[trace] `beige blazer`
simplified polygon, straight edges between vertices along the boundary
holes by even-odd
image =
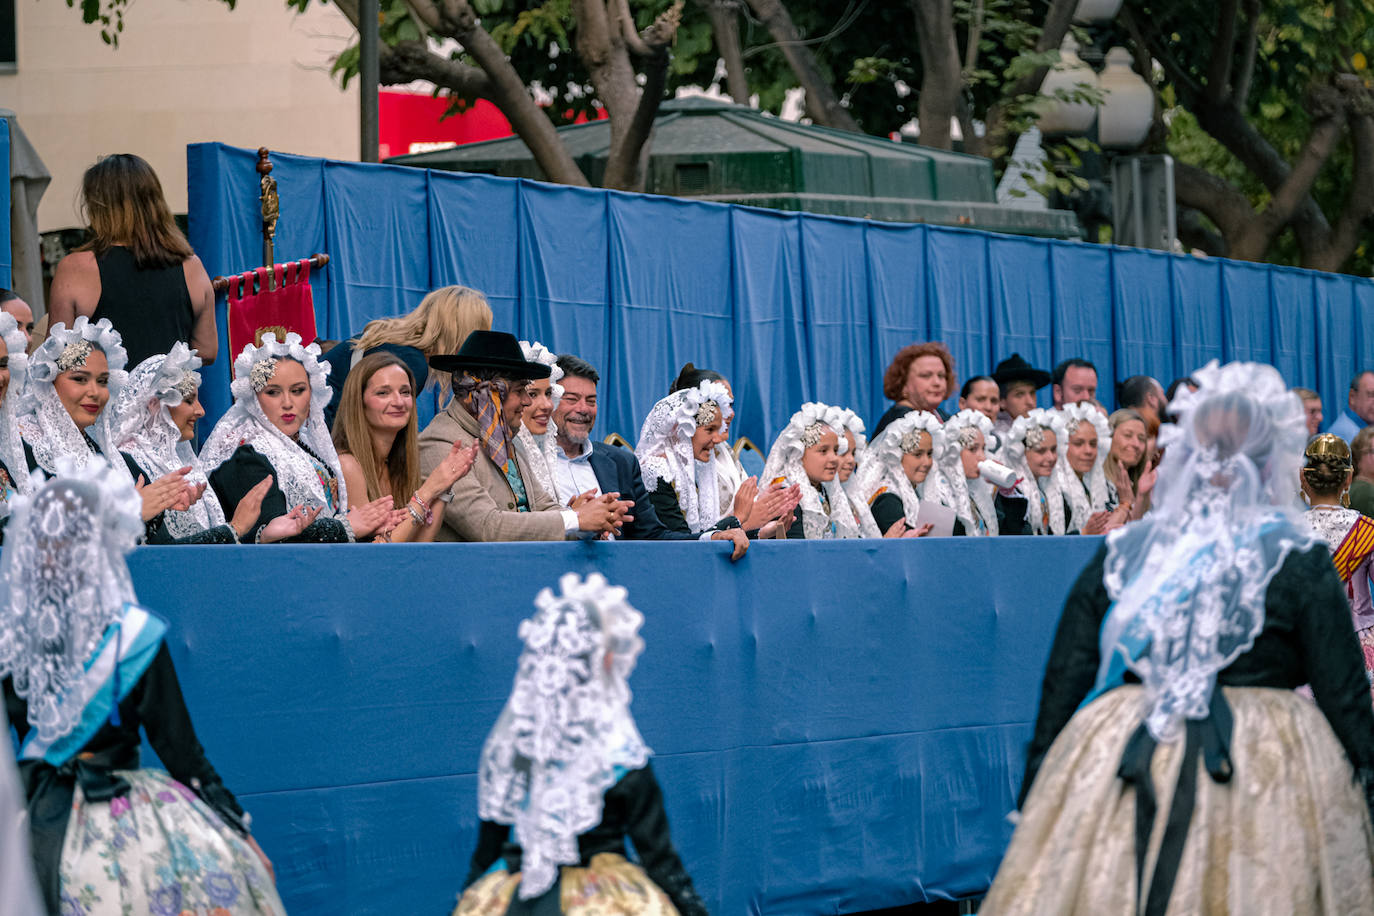
[[[515,495],[504,473],[480,448],[472,469],[451,488],[453,498],[444,509],[443,523],[436,536],[437,541],[473,541],[562,540],[566,537],[563,515],[554,498],[544,491],[529,468],[523,450],[517,450],[512,440],[511,451],[525,485],[531,512],[516,512]],[[466,447],[477,441],[478,423],[454,398],[445,411],[436,415],[420,434],[418,442],[422,478],[428,476],[447,455],[456,440]]]

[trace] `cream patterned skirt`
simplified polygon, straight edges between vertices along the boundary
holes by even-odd
[[[617,854],[601,853],[592,858],[589,867],[562,867],[559,887],[562,913],[566,916],[677,916],[677,911],[666,894],[651,881],[643,869]],[[521,874],[498,870],[488,874],[471,885],[462,896],[452,916],[504,916],[519,885]]]
[[[115,771],[132,786],[129,792],[108,802],[87,802],[77,784],[61,856],[61,916],[143,916],[284,916],[284,910],[270,876],[254,851],[192,792],[160,770]]]
[[[1354,783],[1351,764],[1317,706],[1291,691],[1265,688],[1222,688],[1235,716],[1231,752],[1233,775],[1228,783],[1213,782],[1199,758],[1196,801],[1167,913],[1208,914],[1353,916],[1374,913],[1374,838],[1363,793]],[[1047,754],[980,916],[1076,914],[1097,916],[1136,913],[1135,792],[1117,776],[1124,748],[1141,721],[1142,687],[1126,686],[1113,689],[1076,713]],[[1144,869],[1146,882],[1152,874],[1183,755],[1183,741],[1156,747],[1150,768],[1159,804]]]

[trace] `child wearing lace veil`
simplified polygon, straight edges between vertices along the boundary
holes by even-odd
[[[992,421],[981,411],[965,408],[945,422],[942,448],[935,454],[935,465],[925,486],[927,495],[955,512],[954,536],[983,536],[1026,534],[1026,500],[1016,490],[999,488],[981,476],[980,465],[987,460],[986,443],[993,431]]]
[[[1306,435],[1303,409],[1274,368],[1253,363],[1212,364],[1195,374],[1199,389],[1176,395],[1152,510],[1145,518],[1112,532],[1068,595],[1051,651],[1021,793],[1020,821],[980,914],[1119,913],[1370,914],[1374,909],[1370,806],[1374,798],[1374,711],[1342,584],[1326,551],[1302,520],[1294,490]],[[1293,691],[1310,682],[1316,704]]]
[[[923,411],[912,411],[890,423],[866,450],[853,479],[850,491],[855,499],[863,501],[869,508],[876,527],[885,536],[923,536],[929,533],[931,526],[917,526],[920,504],[934,461],[934,455],[943,448],[944,426],[936,415]]]
[[[268,331],[259,347],[249,343],[234,362],[233,404],[216,425],[199,456],[224,512],[231,513],[266,477],[271,477],[257,522],[252,528],[253,542],[264,542],[263,531],[272,520],[285,516],[302,523],[290,540],[313,542],[343,542],[366,537],[393,525],[391,498],[385,496],[351,509],[337,453],[322,414],[331,394],[317,344],[303,345],[300,336],[291,331],[282,342]]]
[[[706,911],[672,842],[661,790],[649,761],[650,753],[631,714],[628,678],[644,645],[638,633],[644,617],[626,602],[626,592],[595,573],[585,580],[571,573],[561,577],[559,595],[545,588],[536,599],[537,612],[518,629],[524,645],[510,697],[484,745],[478,771],[479,839],[454,916],[592,916],[612,912],[628,916],[706,916]],[[626,860],[625,837],[631,838],[643,867]]]
[[[267,860],[249,833],[247,817],[205,756],[184,703],[165,638],[167,623],[138,605],[124,557],[142,533],[139,496],[123,467],[114,470],[103,458],[78,464],[64,455],[56,460],[59,476],[49,481],[35,473],[31,492],[16,496],[4,557],[8,596],[0,606],[0,674],[9,721],[18,730],[20,770],[26,790],[29,831],[39,886],[49,912],[107,916],[188,911],[233,916],[282,916],[283,910]],[[145,736],[167,770],[139,768],[141,737]]]
[[[787,532],[789,539],[837,539],[861,537],[858,518],[844,490],[837,480],[843,429],[831,424],[839,421],[838,413],[828,405],[808,401],[797,411],[775,441],[765,463],[764,480],[771,483],[783,481],[789,485],[800,485],[800,501],[796,517]]]
[[[1018,477],[1017,490],[1028,500],[1027,521],[1031,535],[1066,534],[1067,501],[1062,491],[1062,482],[1055,473],[1060,453],[1068,438],[1060,412],[1035,407],[1010,423],[1003,435],[1003,455]]]
[[[1111,446],[1111,433],[1107,417],[1092,403],[1067,404],[1059,409],[1067,439],[1060,447],[1055,473],[1055,486],[1065,502],[1067,512],[1066,533],[1100,535],[1124,523],[1126,512],[1116,512],[1117,504],[1107,480],[1104,465]]]
[[[855,482],[855,474],[869,444],[865,436],[865,424],[854,410],[847,408],[830,406],[827,422],[842,433],[840,444],[840,461],[836,476],[836,480],[844,491],[855,514],[856,523],[862,537],[884,537],[873,517],[867,500],[860,497]]]

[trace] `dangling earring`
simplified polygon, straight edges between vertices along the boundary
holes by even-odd
[[[1309,497],[1305,490],[1299,489],[1299,495],[1305,505],[1306,505],[1310,508],[1312,504]]]
[[[1350,508],[1349,489],[1343,490],[1340,497],[1340,504],[1345,508]]]

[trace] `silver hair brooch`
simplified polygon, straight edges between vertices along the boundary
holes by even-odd
[[[695,423],[698,428],[706,426],[714,422],[719,418],[720,412],[717,404],[713,401],[705,401],[699,408],[695,418]]]
[[[913,428],[905,433],[902,437],[900,443],[900,448],[903,453],[909,454],[913,454],[921,448],[921,435],[925,430],[918,428]]]
[[[1047,429],[1041,426],[1031,426],[1027,431],[1024,438],[1025,445],[1027,449],[1032,449],[1037,448],[1044,442]]]
[[[974,447],[977,443],[976,437],[981,431],[976,427],[965,427],[959,431],[957,440],[961,449],[966,450]]]
[[[185,372],[182,377],[175,387],[177,391],[182,397],[184,401],[191,401],[195,396],[198,389],[196,374],[192,372]]]
[[[94,344],[90,340],[80,339],[66,345],[56,360],[56,366],[60,372],[70,371],[85,365],[94,348]]]
[[[821,422],[817,422],[805,427],[801,435],[800,440],[804,449],[812,447],[819,443],[828,428],[827,424]]]
[[[255,393],[261,393],[274,375],[277,359],[269,357],[254,364],[249,374],[250,383]]]

